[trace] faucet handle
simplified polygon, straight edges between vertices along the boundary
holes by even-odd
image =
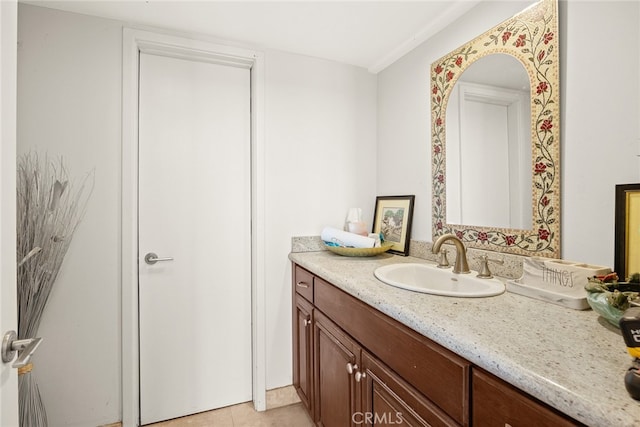
[[[447,257],[448,251],[449,250],[444,248],[440,251],[440,255],[437,267],[440,268],[446,268],[450,267],[450,264]]]
[[[491,262],[501,265],[505,264],[503,260],[492,259],[485,255],[480,255],[480,267],[479,271],[477,275],[478,278],[484,278],[489,279],[494,277],[492,273],[489,268],[488,263]]]

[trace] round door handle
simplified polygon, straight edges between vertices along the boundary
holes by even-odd
[[[2,340],[2,360],[4,363],[8,363],[12,361],[17,353],[19,352],[18,358],[11,366],[15,368],[22,368],[28,364],[33,354],[42,342],[42,338],[34,338],[17,340],[17,335],[15,331],[8,331],[4,336]]]

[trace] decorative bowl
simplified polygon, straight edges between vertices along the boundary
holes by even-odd
[[[369,257],[378,255],[383,253],[389,250],[393,246],[393,242],[384,242],[380,247],[368,248],[353,248],[325,245],[328,250],[339,255],[353,257]]]
[[[587,301],[593,310],[617,328],[619,328],[619,321],[622,316],[623,311],[611,306],[607,300],[607,294],[610,292],[587,292]]]
[[[587,301],[591,308],[613,325],[619,328],[619,321],[625,311],[620,308],[624,308],[630,305],[637,305],[638,300],[637,298],[640,291],[640,283],[619,282],[615,283],[600,283],[591,281],[587,287]],[[619,304],[612,305],[609,299],[614,293],[614,291],[618,291],[618,296],[622,299],[618,299]],[[599,287],[599,291],[592,290]]]

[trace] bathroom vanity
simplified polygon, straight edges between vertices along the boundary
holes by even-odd
[[[510,293],[486,298],[454,298],[418,293],[392,287],[376,279],[373,273],[380,266],[402,262],[426,262],[415,258],[386,255],[372,258],[350,258],[320,251],[291,254],[293,279],[293,334],[294,386],[316,424],[327,426],[368,425],[493,426],[520,425],[553,426],[585,425],[602,426],[632,426],[640,419],[640,404],[629,397],[624,389],[623,376],[631,362],[619,332],[599,321],[597,314],[590,311],[576,311]]]

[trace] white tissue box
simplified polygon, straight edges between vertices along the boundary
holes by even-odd
[[[611,273],[611,269],[607,267],[586,264],[573,261],[535,257],[523,259],[523,274],[521,278],[507,282],[507,291],[554,303],[576,309],[585,309],[590,308],[586,300],[587,293],[585,289],[589,277]]]

